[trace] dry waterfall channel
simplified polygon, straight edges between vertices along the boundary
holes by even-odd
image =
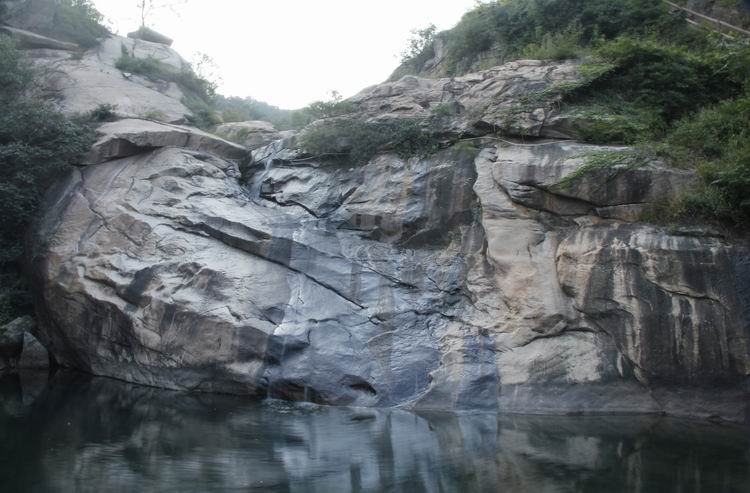
[[[302,132],[278,132],[266,122],[231,124],[216,131],[225,137],[241,130],[242,145],[184,125],[180,90],[172,83],[157,83],[135,76],[126,77],[113,66],[123,44],[144,57],[151,54],[178,66],[183,59],[164,45],[112,36],[76,60],[58,44],[28,51],[38,64],[56,67],[49,81],[66,113],[88,111],[104,101],[118,106],[118,120],[100,126],[99,139],[85,159],[47,194],[43,217],[35,224],[32,263],[39,315],[38,337],[57,364],[127,381],[172,389],[226,393],[351,406],[403,407],[420,410],[490,410],[508,413],[655,413],[746,422],[750,419],[750,256],[746,247],[706,227],[667,229],[637,222],[648,203],[680,192],[694,180],[693,173],[669,168],[657,161],[579,176],[586,154],[627,149],[577,144],[567,116],[552,102],[514,112],[526,94],[579,80],[577,62],[518,61],[452,79],[404,78],[370,87],[349,100],[357,117],[385,120],[431,117],[437,107],[448,104],[459,110],[426,129],[448,144],[431,155],[407,157],[383,151],[364,164],[310,154],[299,143]],[[165,122],[142,118],[157,109]]]

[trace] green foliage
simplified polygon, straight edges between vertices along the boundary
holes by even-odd
[[[44,101],[33,99],[25,94],[23,82],[33,78],[34,72],[7,38],[0,36],[0,80],[10,82],[0,86],[0,210],[4,211],[0,218],[0,265],[19,257],[22,250],[21,232],[34,213],[40,196],[53,177],[89,148],[93,140],[93,131],[55,111]]]
[[[167,81],[176,83],[186,95],[182,101],[192,112],[193,116],[188,117],[189,122],[196,127],[205,129],[214,127],[224,121],[214,107],[216,84],[199,76],[188,66],[178,69],[164,63],[153,57],[139,58],[131,56],[124,48],[115,65],[119,70],[140,75],[155,81]]]
[[[597,55],[614,64],[616,68],[607,81],[606,91],[618,93],[625,99],[641,106],[652,108],[660,113],[666,121],[674,120],[704,105],[717,100],[732,90],[731,83],[726,73],[719,72],[711,57],[692,52],[685,46],[666,44],[654,38],[642,39],[623,37],[605,44],[597,50]]]
[[[125,50],[116,62],[115,67],[122,71],[134,73],[156,81],[160,80],[173,82],[179,85],[182,90],[187,91],[208,102],[211,98],[215,96],[216,84],[200,77],[194,72],[190,66],[186,66],[181,69],[175,68],[151,56],[144,58],[131,57]]]
[[[431,109],[431,113],[436,117],[447,117],[456,116],[460,111],[459,105],[452,103],[442,103],[432,108]]]
[[[89,113],[89,117],[91,121],[98,122],[105,122],[114,120],[116,116],[117,105],[113,105],[108,103],[102,103]]]
[[[16,97],[32,82],[34,75],[29,62],[23,58],[21,52],[15,49],[15,42],[9,37],[4,35],[0,35],[0,97],[3,100]]]
[[[285,110],[251,98],[227,97],[217,95],[214,99],[214,105],[216,109],[221,115],[225,122],[236,122],[256,120],[261,120],[271,122],[277,129],[287,129],[292,128],[292,110]]]
[[[594,144],[613,144],[617,145],[638,144],[649,140],[654,135],[664,133],[664,122],[660,115],[656,114],[651,109],[640,106],[626,100],[616,93],[604,93],[589,94],[577,102],[575,95],[569,99],[575,100],[566,106],[565,111],[571,126],[575,131],[580,140]]]
[[[613,39],[624,34],[641,35],[648,32],[656,32],[666,35],[684,31],[684,23],[679,15],[672,14],[662,2],[650,0],[506,0],[482,3],[465,15],[454,29],[438,34],[446,43],[445,71],[450,76],[468,71],[476,61],[489,56],[498,63],[524,57],[561,59],[580,56],[589,47],[602,40]],[[415,59],[427,59],[432,56],[429,52],[435,48],[429,42],[418,56],[413,54],[399,70],[399,74],[414,73],[421,67],[409,62]]]
[[[186,96],[182,99],[182,103],[191,111],[192,115],[186,115],[189,124],[198,128],[205,129],[211,129],[224,122],[223,120],[212,104],[211,100],[207,100],[195,95],[194,93],[186,92]]]
[[[434,43],[436,31],[436,26],[431,24],[422,29],[416,29],[411,31],[411,36],[408,41],[406,49],[400,54],[402,68],[396,72],[392,78],[396,78],[407,73],[418,72],[422,69],[426,62],[435,56]]]
[[[343,99],[341,95],[336,91],[332,91],[330,100],[324,101],[316,101],[304,108],[292,111],[291,116],[291,124],[293,128],[300,128],[320,119],[333,118],[349,114],[353,112],[354,108],[350,102]]]
[[[157,110],[151,110],[139,116],[145,119],[163,122],[167,121],[167,115],[161,111]]]
[[[102,25],[103,16],[95,7],[91,0],[61,0],[58,5],[54,20],[53,34],[76,43],[85,48],[93,47],[98,43],[98,39],[108,34],[108,30]]]
[[[737,225],[747,225],[750,221],[750,92],[740,97],[721,102],[679,122],[674,131],[664,140],[659,149],[668,161],[680,166],[697,169],[701,180],[698,186],[681,197],[672,205],[672,216],[717,219]]]
[[[401,63],[408,63],[420,57],[423,57],[425,50],[432,45],[436,31],[436,27],[434,24],[430,24],[425,29],[412,30],[410,39],[408,41],[407,47],[401,54]]]
[[[364,164],[379,152],[386,150],[395,152],[404,158],[415,156],[425,156],[437,150],[439,145],[436,139],[423,128],[424,120],[409,118],[384,121],[369,121],[358,118],[338,118],[315,125],[307,129],[301,138],[301,147],[315,156],[347,156],[356,164]]]
[[[581,39],[584,34],[578,24],[573,24],[564,31],[556,33],[547,33],[543,34],[538,42],[532,42],[521,50],[520,56],[525,59],[552,60],[559,60],[576,58],[580,58],[585,55],[587,51],[582,45]]]
[[[603,175],[606,182],[624,172],[642,167],[648,163],[648,158],[641,151],[629,150],[602,150],[590,152],[574,157],[574,159],[583,159],[583,164],[556,184],[556,187],[563,189],[569,189],[583,178],[595,173]]]

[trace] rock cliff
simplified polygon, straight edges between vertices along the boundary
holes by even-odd
[[[554,98],[531,106],[526,95],[578,80],[577,64],[521,61],[457,78],[432,80],[410,77],[368,88],[350,100],[355,117],[373,120],[421,117],[431,122],[424,130],[440,143],[432,154],[408,157],[384,150],[364,164],[308,153],[297,134],[277,134],[272,127],[254,122],[222,128],[247,148],[193,129],[134,118],[106,124],[89,156],[48,192],[44,213],[33,229],[31,261],[38,303],[39,337],[58,364],[134,382],[176,389],[222,392],[354,406],[402,406],[415,409],[475,409],[531,413],[662,413],[750,421],[750,254],[746,245],[706,228],[662,228],[637,222],[646,204],[689,187],[694,176],[653,161],[621,164],[582,173],[588,155],[628,154],[629,149],[576,144],[573,132],[560,125]],[[79,60],[60,61],[60,80],[79,80],[61,89],[63,108],[82,108],[101,99],[97,92],[105,83],[80,84],[92,73],[118,81],[118,105],[129,117],[150,106],[177,119],[186,112],[168,90],[128,79],[110,67],[111,53],[130,40],[111,38]],[[168,47],[139,41],[139,49],[161,50],[174,64],[181,61]]]

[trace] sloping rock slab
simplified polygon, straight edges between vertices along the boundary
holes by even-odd
[[[16,40],[20,48],[25,49],[49,49],[71,51],[78,51],[79,47],[75,44],[58,40],[44,36],[25,30],[4,26],[0,26],[0,33],[7,34]]]
[[[68,114],[88,113],[103,104],[115,105],[117,114],[123,117],[142,117],[150,115],[160,120],[175,123],[182,123],[191,112],[182,102],[185,95],[174,82],[152,80],[137,75],[124,73],[116,67],[116,61],[121,56],[123,47],[131,54],[139,58],[153,57],[179,70],[184,64],[184,60],[172,50],[163,45],[124,38],[115,35],[103,41],[97,48],[86,51],[82,58],[71,57],[69,51],[57,50],[30,50],[29,54],[37,66],[41,69],[42,81],[57,102],[60,110]]]
[[[126,119],[104,124],[98,130],[101,137],[94,145],[89,153],[82,159],[82,164],[89,165],[99,164],[114,159],[132,156],[151,149],[167,147],[179,147],[187,149],[209,152],[226,159],[244,159],[249,152],[243,147],[197,129],[145,120],[135,119]]]
[[[546,62],[534,60],[519,60],[486,70],[453,78],[431,79],[408,76],[394,82],[388,82],[367,88],[348,100],[364,116],[381,118],[406,117],[422,118],[442,116],[442,131],[462,133],[492,133],[501,130],[509,134],[542,137],[570,137],[555,130],[552,135],[546,131],[546,122],[557,113],[556,103],[558,98],[539,98],[537,102],[531,96],[561,85],[574,83],[579,80],[578,66],[577,62]]]

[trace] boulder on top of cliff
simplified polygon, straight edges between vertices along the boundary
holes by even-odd
[[[80,49],[78,45],[44,36],[30,31],[6,26],[0,26],[0,33],[6,34],[10,36],[16,41],[18,48],[23,49],[46,49],[70,51],[77,51]]]
[[[102,163],[114,159],[126,157],[164,147],[179,147],[192,150],[210,152],[226,159],[242,159],[248,156],[248,151],[243,147],[203,131],[193,128],[139,119],[126,119],[103,124],[97,130],[100,137],[94,145],[89,153],[82,158],[81,164],[90,165]]]
[[[127,37],[133,39],[138,39],[168,46],[170,46],[173,44],[173,40],[167,36],[160,33],[146,26],[142,26],[137,30],[128,34]]]
[[[259,148],[283,137],[283,133],[278,131],[271,123],[264,121],[245,121],[241,122],[232,122],[223,124],[217,127],[216,134],[223,138],[242,145],[251,149]]]

